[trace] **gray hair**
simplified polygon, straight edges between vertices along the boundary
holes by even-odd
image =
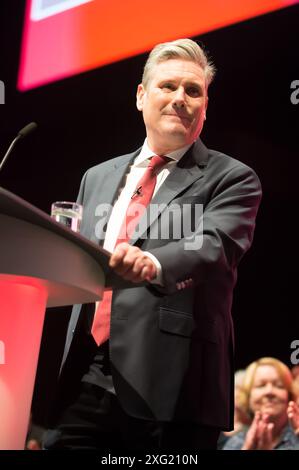
[[[212,81],[216,72],[216,68],[210,60],[204,50],[194,41],[185,37],[184,39],[180,39],[170,42],[162,43],[155,46],[152,50],[145,64],[142,79],[142,83],[145,88],[148,84],[150,77],[150,73],[156,64],[172,59],[179,59],[188,60],[196,63],[201,66],[204,72],[207,86],[207,88]]]

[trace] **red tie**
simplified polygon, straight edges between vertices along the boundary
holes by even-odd
[[[128,206],[125,217],[116,242],[115,247],[120,243],[129,241],[141,217],[145,211],[152,198],[156,184],[157,174],[162,167],[169,161],[168,157],[162,156],[156,156],[152,157],[144,174],[138,183]],[[106,341],[110,335],[110,322],[112,293],[112,289],[106,289],[104,293],[103,297],[95,313],[93,322],[91,332],[97,344],[99,345]]]

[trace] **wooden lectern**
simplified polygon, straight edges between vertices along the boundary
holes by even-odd
[[[108,271],[109,253],[98,246],[53,220],[50,216],[11,193],[0,187],[0,449],[24,449],[25,441],[28,425],[43,325],[45,308],[92,302],[100,299],[105,285],[121,286],[122,280]]]

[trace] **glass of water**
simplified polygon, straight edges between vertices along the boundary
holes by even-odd
[[[51,209],[51,216],[58,222],[64,225],[74,231],[79,233],[82,219],[83,209],[82,205],[74,202],[62,201],[57,201],[52,204]]]

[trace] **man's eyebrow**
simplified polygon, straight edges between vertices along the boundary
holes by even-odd
[[[193,81],[187,81],[186,84],[186,86],[191,86],[196,87],[202,89],[205,87],[200,83]]]
[[[189,80],[185,82],[185,86],[194,86],[200,88],[204,88],[204,85],[200,83],[190,80],[189,82]],[[163,78],[158,82],[161,83],[175,83],[179,81],[179,79],[173,78]]]
[[[176,82],[177,80],[178,79],[170,78],[161,78],[160,82],[162,83],[165,82]]]

